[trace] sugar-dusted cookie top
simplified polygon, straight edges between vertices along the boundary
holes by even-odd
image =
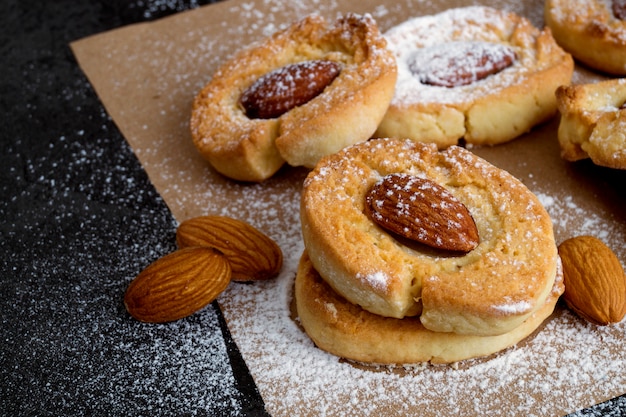
[[[301,205],[302,231],[306,250],[315,268],[334,290],[351,302],[374,314],[397,318],[419,315],[425,327],[434,331],[481,335],[502,334],[518,326],[544,303],[554,283],[558,258],[550,218],[538,199],[519,180],[468,151],[455,146],[439,152],[434,145],[395,139],[376,139],[349,147],[336,154],[323,158],[305,180]],[[375,185],[395,174],[401,174],[427,180],[441,187],[468,210],[478,230],[478,245],[466,252],[454,252],[411,240],[381,226],[367,215],[367,195]],[[430,213],[415,216],[415,223],[436,223],[429,233],[433,239],[459,235],[465,225],[456,219],[446,199],[438,199],[430,194]],[[418,188],[408,187],[403,193],[415,193],[385,213],[396,218],[400,211],[412,211],[410,198],[420,199]],[[438,212],[446,212],[445,221],[438,220]],[[390,187],[391,199],[396,192]]]
[[[509,141],[556,114],[554,90],[560,85],[569,83],[573,72],[572,57],[558,46],[548,30],[538,30],[526,19],[513,13],[481,6],[450,9],[437,14],[412,18],[390,29],[384,34],[397,61],[398,77],[395,94],[388,111],[376,133],[378,137],[406,137],[418,141],[436,143],[440,149],[455,144],[462,138],[469,144],[492,145]]]

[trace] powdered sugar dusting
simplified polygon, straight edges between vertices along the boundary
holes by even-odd
[[[599,328],[581,321],[565,310],[559,308],[558,313],[536,336],[523,344],[487,361],[477,361],[464,365],[459,369],[421,365],[399,370],[354,366],[316,348],[289,317],[289,306],[299,246],[297,225],[291,229],[291,238],[280,241],[281,246],[289,248],[286,267],[278,281],[261,285],[232,287],[220,300],[228,313],[230,327],[255,377],[270,413],[277,416],[304,415],[348,416],[357,415],[405,415],[413,410],[420,410],[421,415],[482,415],[486,414],[539,416],[564,414],[580,407],[581,393],[590,390],[598,391],[598,380],[602,383],[598,399],[602,399],[602,392],[612,392],[626,385],[626,356],[616,357],[610,351],[619,350],[626,327],[625,322],[606,328]]]
[[[553,220],[557,242],[564,240],[575,235],[592,235],[602,240],[618,253],[618,256],[623,260],[626,255],[626,248],[624,244],[626,241],[626,234],[622,229],[613,227],[609,221],[605,217],[578,204],[573,196],[566,196],[563,198],[555,198],[549,194],[542,192],[536,192],[537,196],[548,212]]]
[[[383,367],[364,367],[345,362],[316,348],[289,315],[295,269],[302,247],[299,235],[299,225],[294,217],[279,241],[287,256],[286,265],[278,281],[256,286],[232,287],[220,300],[227,312],[230,326],[258,384],[270,412],[274,415],[317,415],[340,416],[363,415],[405,415],[419,409],[422,415],[483,415],[488,414],[537,416],[562,415],[581,407],[590,390],[598,402],[613,392],[619,392],[626,384],[626,354],[621,347],[626,326],[626,321],[610,327],[598,327],[587,323],[559,305],[555,314],[536,335],[517,346],[487,360],[468,361],[457,367],[418,365],[394,369]],[[568,228],[581,217],[587,219],[584,230],[601,235],[607,226],[571,200],[560,202],[546,194],[539,194],[539,198],[551,214],[560,219],[557,225]],[[299,203],[299,193],[295,192],[281,204],[296,212]],[[510,303],[502,309],[525,309],[527,305]]]
[[[358,274],[357,277],[363,280],[373,287],[382,291],[388,286],[389,281],[389,277],[385,274],[381,272],[377,272],[365,275]]]
[[[531,310],[533,306],[529,303],[525,301],[520,301],[518,302],[509,302],[499,305],[494,306],[494,309],[506,313],[526,312]]]
[[[122,109],[107,108],[137,154],[155,186],[179,221],[198,214],[222,214],[248,221],[278,242],[285,256],[283,269],[278,279],[251,285],[232,284],[219,299],[232,334],[247,363],[271,414],[275,416],[312,415],[320,416],[385,415],[407,415],[417,410],[423,415],[518,415],[533,416],[562,415],[623,392],[626,386],[626,353],[623,347],[626,322],[603,328],[585,323],[561,307],[538,334],[520,345],[486,361],[475,361],[455,367],[416,366],[397,369],[354,366],[318,349],[289,316],[293,281],[303,247],[298,216],[302,171],[286,170],[262,185],[247,185],[226,181],[207,168],[183,134],[188,127],[189,104],[194,94],[204,85],[214,68],[235,50],[261,35],[267,35],[312,11],[334,16],[338,10],[366,8],[367,2],[350,5],[337,1],[308,3],[267,0],[246,2],[235,1],[225,2],[222,9],[227,14],[212,24],[222,29],[218,38],[210,32],[211,10],[199,9],[203,24],[187,24],[184,31],[176,36],[152,37],[144,32],[102,52],[111,58],[112,66],[107,69],[115,83],[112,94],[130,98]],[[557,235],[564,236],[568,230],[584,230],[607,238],[614,245],[623,245],[624,236],[596,213],[588,210],[573,199],[557,199],[544,189],[538,196],[553,218]],[[377,6],[371,13],[388,27],[405,19],[409,8],[414,16],[443,9],[443,3],[421,0]],[[541,24],[541,2],[511,2],[497,0],[488,3],[528,15],[536,25]],[[133,78],[137,66],[149,66],[157,76],[149,80]],[[177,16],[179,22],[193,21],[193,12]],[[206,352],[208,348],[191,343],[188,351]],[[192,332],[189,337],[197,340],[207,336]],[[107,95],[98,91],[106,105],[111,102]],[[139,135],[146,135],[149,140],[132,142]],[[130,90],[142,98],[138,106]],[[179,47],[181,42],[194,47],[183,50]],[[118,61],[127,67],[120,75]],[[202,378],[194,379],[201,387]],[[626,259],[622,248],[620,259]]]
[[[540,56],[534,52],[534,40],[530,38],[539,36],[538,29],[525,40],[513,40],[513,34],[516,30],[518,23],[505,12],[491,8],[478,6],[449,9],[437,14],[412,18],[392,28],[385,33],[390,48],[396,57],[398,68],[398,78],[395,95],[392,103],[399,106],[415,103],[440,103],[446,105],[456,105],[470,102],[481,96],[485,96],[523,81],[531,72],[553,64],[549,62],[540,62]],[[414,69],[416,59],[427,61],[423,65],[430,69],[436,63],[428,54],[440,55],[447,51],[444,56],[449,55],[467,42],[478,42],[483,45],[490,44],[491,62],[499,62],[503,56],[516,56],[509,66],[503,65],[499,71],[490,76],[467,85],[460,85],[452,89],[421,82],[424,75]],[[497,53],[492,50],[503,51],[506,45],[507,54]],[[425,56],[415,57],[416,51]],[[473,59],[470,65],[476,65]],[[463,54],[460,50],[456,55]]]
[[[418,49],[410,59],[409,68],[421,83],[438,86],[451,87],[470,84],[503,70],[514,62],[516,58],[513,50],[505,45],[487,42],[455,41]]]

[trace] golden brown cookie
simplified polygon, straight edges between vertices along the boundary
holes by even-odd
[[[556,114],[556,104],[553,92],[560,85],[569,83],[573,72],[573,59],[557,45],[549,30],[538,30],[526,19],[513,13],[480,6],[474,6],[447,10],[438,14],[413,18],[390,29],[385,34],[390,49],[397,58],[398,79],[393,100],[375,135],[379,137],[410,138],[417,141],[434,142],[441,148],[456,144],[462,137],[468,144],[493,145],[511,140]]]
[[[589,158],[597,165],[621,169],[626,169],[626,110],[623,105],[626,101],[626,79],[614,79],[590,84],[563,86],[556,90],[556,94],[561,118],[558,130],[558,136],[562,157],[567,160],[574,161]]]
[[[556,41],[576,59],[594,69],[616,75],[626,75],[626,11],[626,2],[616,0],[546,0],[544,11],[545,22],[551,30]]]
[[[319,348],[340,357],[364,363],[383,364],[415,364],[420,362],[449,363],[489,355],[514,345],[534,332],[543,321],[552,314],[556,303],[563,290],[562,272],[558,274],[551,291],[544,304],[519,326],[504,334],[493,336],[477,336],[435,332],[425,328],[417,317],[410,317],[399,319],[379,316],[366,311],[337,294],[320,276],[314,268],[305,252],[300,261],[295,282],[295,290],[294,294],[299,321],[309,336]]]
[[[455,146],[439,152],[435,145],[395,139],[374,139],[347,148],[333,155],[323,158],[305,180],[301,204],[302,233],[306,250],[315,268],[334,290],[351,302],[374,314],[391,317],[419,316],[423,325],[432,331],[485,336],[506,333],[517,327],[543,306],[554,283],[558,255],[549,216],[537,198],[517,179],[466,150]],[[453,252],[410,241],[381,227],[366,214],[366,197],[373,186],[395,174],[403,174],[428,180],[443,188],[469,210],[478,231],[479,244],[467,253]],[[450,214],[443,199],[432,199],[428,217],[415,216],[416,221],[435,224],[434,233],[430,231],[430,244],[439,237],[451,237],[463,227],[450,216],[443,222],[436,219],[436,213]],[[411,198],[420,198],[419,190],[398,201],[398,210],[412,209]],[[398,197],[398,192],[390,188],[390,199]]]
[[[329,25],[321,16],[311,15],[261,42],[241,51],[221,66],[194,101],[190,124],[194,143],[200,152],[218,172],[234,179],[248,181],[261,181],[271,176],[286,162],[295,166],[313,167],[321,156],[332,153],[346,146],[369,138],[382,118],[392,96],[396,78],[395,61],[386,48],[386,43],[372,17],[348,14]],[[279,97],[272,101],[273,94]]]

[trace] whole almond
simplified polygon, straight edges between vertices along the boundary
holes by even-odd
[[[626,20],[626,0],[613,0],[612,3],[612,10],[613,14],[617,19],[622,20]]]
[[[248,117],[254,119],[264,119],[275,118],[298,106],[303,105],[321,93],[340,73],[341,67],[337,62],[325,60],[315,60],[291,64],[277,69],[263,76],[244,91],[240,99],[240,103]]]
[[[558,247],[559,254],[562,260],[563,267],[565,291],[563,296],[566,303],[571,309],[584,319],[597,324],[604,325],[621,321],[626,314],[626,278],[622,265],[613,251],[600,240],[592,236],[580,236],[565,240]]]
[[[496,43],[471,41],[467,42],[458,41],[446,43],[418,50],[409,64],[410,71],[425,84],[452,88],[470,84],[502,71],[513,64],[517,58],[513,49],[506,45]]]
[[[231,264],[232,272],[232,280],[237,281],[263,280],[274,277],[279,273],[282,266],[283,256],[280,247],[269,237],[248,223],[233,218],[222,216],[202,216],[189,219],[180,224],[176,233],[177,244],[181,248],[192,246],[207,246],[216,248],[223,253]]]
[[[230,265],[224,256],[216,249],[204,247],[191,247],[175,251],[155,261],[140,273],[129,285],[124,296],[124,303],[128,312],[139,321],[155,323],[169,322],[189,316],[214,301],[226,288],[230,282],[231,270]]]
[[[376,223],[385,229],[404,237],[427,245],[434,248],[462,252],[469,252],[479,244],[479,237],[476,225],[467,207],[446,189],[433,181],[405,174],[390,174],[372,186],[366,196],[365,213]]]

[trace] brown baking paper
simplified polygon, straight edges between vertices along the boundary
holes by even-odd
[[[484,415],[562,415],[626,393],[626,351],[623,347],[626,323],[601,328],[585,323],[561,306],[537,333],[515,347],[490,358],[448,366],[421,365],[393,370],[383,367],[363,367],[343,361],[316,348],[289,315],[294,274],[302,249],[298,215],[300,187],[307,170],[286,167],[263,184],[240,184],[217,175],[197,153],[191,141],[188,122],[192,100],[220,64],[235,51],[282,28],[309,13],[316,12],[332,20],[344,12],[370,13],[384,30],[408,18],[466,5],[463,1],[405,1],[382,5],[375,1],[337,0],[324,3],[280,0],[230,0],[152,22],[129,26],[73,42],[71,47],[102,102],[136,154],[153,183],[178,221],[203,214],[222,214],[245,220],[266,232],[280,244],[285,256],[284,268],[277,280],[249,285],[232,284],[219,300],[231,331],[272,415]],[[625,172],[598,167],[587,161],[572,164],[561,160],[556,139],[557,118],[506,145],[471,150],[516,176],[541,198],[553,220],[557,243],[576,234],[593,234],[607,242],[626,265]],[[484,5],[507,9],[528,17],[536,26],[543,26],[542,1],[516,2],[512,1],[483,1]],[[573,81],[579,83],[602,78],[578,67]]]

